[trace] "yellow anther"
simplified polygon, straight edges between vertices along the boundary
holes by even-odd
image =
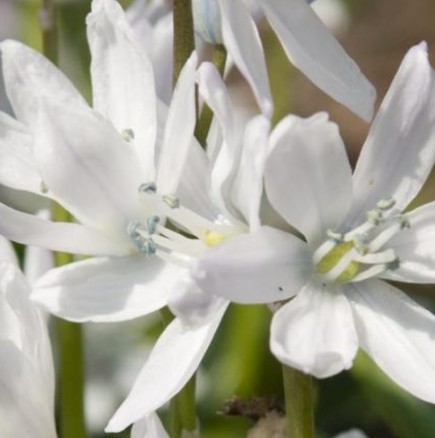
[[[354,248],[354,242],[343,242],[345,243],[338,244],[321,259],[316,266],[318,272],[324,274],[332,270],[342,258],[344,256],[352,249]],[[354,261],[350,261],[348,265],[345,269],[336,280],[340,282],[346,282],[351,280],[358,274],[359,270],[359,263]]]
[[[206,231],[205,233],[204,242],[207,247],[213,247],[218,244],[226,240],[227,236],[221,233],[216,232],[212,231]]]

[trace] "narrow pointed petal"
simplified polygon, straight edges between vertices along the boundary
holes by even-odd
[[[270,345],[272,353],[283,363],[319,378],[329,377],[351,367],[358,348],[358,340],[349,301],[340,291],[330,290],[321,284],[309,283],[304,288],[294,299],[277,311],[272,320]]]
[[[208,324],[193,330],[187,330],[177,318],[166,329],[158,340],[140,373],[130,393],[127,398],[112,418],[106,428],[105,432],[118,432],[139,419],[145,414],[155,410],[163,405],[182,389],[198,367],[216,332],[227,306],[223,306],[213,317]]]
[[[38,310],[29,300],[30,288],[21,272],[14,266],[3,262],[0,267],[2,275],[0,281],[0,360],[2,364],[0,371],[0,410],[7,415],[3,415],[0,424],[0,435],[7,437],[21,437],[30,436],[38,438],[56,438],[54,419],[54,372],[50,344],[45,323]]]
[[[134,133],[133,144],[144,170],[144,177],[151,181],[155,179],[155,166],[154,157],[156,133],[156,98],[153,73],[151,64],[146,54],[137,41],[121,7],[115,0],[93,0],[92,5],[92,11],[87,18],[87,32],[92,58],[91,71],[93,90],[94,108],[110,120],[119,132],[130,130]]]
[[[2,56],[3,72],[6,92],[18,120],[29,126],[33,126],[36,122],[41,98],[55,98],[63,106],[70,108],[87,106],[84,100],[66,76],[41,54],[19,42],[10,40],[5,40],[0,45]]]
[[[295,295],[308,279],[312,265],[310,252],[305,242],[288,233],[268,227],[263,227],[254,233],[232,237],[226,241],[208,250],[199,260],[192,274],[197,283],[205,292],[226,298],[236,302],[247,303],[270,303],[287,299]]]
[[[41,194],[41,180],[33,155],[33,139],[30,133],[23,125],[4,113],[0,113],[0,183],[7,186],[15,189],[28,191]]]
[[[251,17],[248,6],[242,1],[226,0],[218,0],[220,6],[222,17],[222,32],[224,44],[235,63],[250,84],[252,88],[259,106],[266,117],[271,118],[273,111],[273,107],[271,94],[269,86],[266,62],[259,34],[254,21]]]
[[[122,139],[110,124],[92,110],[72,111],[47,102],[44,106],[41,116],[35,149],[35,154],[44,182],[68,210],[79,220],[85,224],[94,226],[120,236],[126,236],[126,229],[129,222],[140,218],[141,207],[137,189],[143,181],[143,174],[134,152]]]
[[[130,438],[170,438],[165,430],[161,421],[157,414],[153,412],[146,415],[145,417],[133,424],[131,431]]]
[[[260,227],[260,218],[259,218],[261,199],[263,194],[263,186],[264,168],[269,145],[269,138],[270,122],[266,117],[259,115],[251,120],[247,125],[245,132],[241,157],[238,171],[232,191],[231,197],[234,204],[243,214],[252,231]]]
[[[346,106],[359,116],[368,121],[372,118],[376,94],[374,88],[363,75],[357,65],[346,53],[330,32],[317,16],[305,0],[276,0],[260,2],[270,24],[279,38],[288,56],[295,66],[299,69],[320,88],[336,100]]]
[[[399,265],[397,269],[389,270],[382,274],[382,278],[405,282],[420,283],[435,283],[435,203],[433,202],[416,209],[405,215],[410,227],[401,231],[388,243],[388,247],[393,249],[399,260]]]
[[[429,63],[426,44],[422,43],[409,50],[403,61],[377,114],[361,153],[353,176],[354,186],[354,202],[351,213],[346,222],[351,226],[356,225],[362,218],[367,210],[371,210],[380,199],[394,199],[399,210],[404,209],[418,193],[432,168],[435,160],[435,74]]]
[[[68,320],[79,322],[91,321],[96,322],[109,322],[129,320],[152,312],[161,308],[167,304],[168,298],[179,275],[183,272],[183,268],[165,263],[156,257],[149,257],[142,255],[116,258],[95,258],[78,262],[49,271],[35,283],[32,298],[46,308],[49,312]]]
[[[157,178],[157,189],[162,194],[172,194],[176,193],[186,159],[189,153],[189,148],[193,140],[193,136],[196,120],[195,97],[195,71],[198,63],[196,52],[193,52],[181,71],[176,87],[174,91],[166,123],[164,139],[159,158]]]
[[[285,220],[304,234],[308,242],[315,243],[324,236],[327,229],[334,229],[339,224],[350,207],[352,194],[351,175],[351,170],[344,145],[340,137],[337,126],[333,123],[328,121],[326,113],[319,113],[307,119],[302,119],[295,116],[288,116],[277,126],[271,137],[271,151],[266,163],[265,174],[266,191],[272,205]]]
[[[113,240],[96,229],[73,223],[55,222],[40,218],[32,214],[25,213],[15,210],[0,203],[0,234],[13,241],[20,243],[39,246],[53,250],[77,254],[90,255],[123,255],[129,252],[131,249],[126,243]]]
[[[428,402],[435,403],[435,316],[412,300],[405,294],[393,286],[378,280],[366,281],[368,282],[355,283],[348,288],[347,294],[352,304],[360,345],[372,358],[381,369],[397,384],[415,396]]]

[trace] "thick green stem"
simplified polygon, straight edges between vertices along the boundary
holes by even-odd
[[[195,48],[194,41],[194,33],[191,0],[173,0],[174,40],[174,59],[173,82],[175,84],[182,69],[185,63]]]
[[[287,437],[292,438],[312,438],[314,434],[313,391],[312,377],[301,372],[283,365],[283,378],[286,408]]]
[[[206,141],[213,117],[213,113],[211,109],[206,105],[204,105],[201,111],[195,130],[195,136],[204,149],[206,146]],[[223,76],[227,57],[227,53],[225,47],[222,45],[217,45],[214,47],[213,58],[212,62],[218,70],[221,76]]]
[[[59,368],[57,388],[58,394],[58,408],[60,435],[61,438],[85,438],[86,434],[84,410],[84,369],[82,333],[82,329],[81,325],[64,320],[56,318],[55,325],[58,343],[57,347]],[[53,220],[58,221],[70,221],[71,217],[67,211],[57,204],[52,207]],[[72,262],[73,258],[71,254],[63,253],[59,252],[55,254],[56,266],[62,266]]]

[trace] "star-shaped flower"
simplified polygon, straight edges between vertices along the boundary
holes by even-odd
[[[217,246],[206,253],[194,271],[198,285],[205,291],[243,303],[284,301],[273,317],[270,343],[272,351],[281,362],[320,378],[330,376],[350,367],[360,345],[394,381],[419,398],[435,403],[435,317],[405,294],[384,279],[415,283],[435,283],[435,202],[429,203],[410,212],[403,212],[418,193],[430,172],[435,161],[435,77],[427,58],[424,42],[408,52],[381,106],[368,135],[353,175],[337,128],[323,113],[304,120],[291,115],[277,126],[265,169],[265,186],[270,202],[279,214],[303,235],[304,239],[277,229],[262,227],[256,233],[236,237]]]

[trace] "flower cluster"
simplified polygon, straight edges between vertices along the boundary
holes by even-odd
[[[156,411],[176,396],[195,374],[231,303],[267,304],[273,314],[270,330],[270,351],[284,365],[321,379],[350,368],[361,347],[393,381],[421,400],[435,403],[435,316],[391,282],[435,284],[435,202],[408,210],[428,177],[435,162],[435,74],[430,66],[425,42],[409,49],[376,115],[353,172],[337,126],[324,112],[305,118],[291,114],[272,124],[273,104],[263,48],[257,25],[263,18],[276,33],[290,61],[318,87],[359,116],[370,122],[374,111],[375,90],[305,0],[191,0],[198,47],[190,54],[171,91],[173,12],[166,1],[136,1],[126,13],[116,0],[94,0],[86,22],[91,58],[92,105],[88,104],[69,79],[43,55],[19,42],[7,40],[0,43],[5,90],[16,118],[0,112],[0,184],[30,194],[66,211],[71,220],[57,221],[44,214],[29,214],[0,202],[0,301],[2,333],[0,379],[0,407],[11,415],[0,419],[2,437],[56,437],[53,412],[54,373],[44,311],[73,322],[122,322],[168,308],[173,316],[152,349],[128,396],[110,420],[106,432],[119,432],[133,424],[132,438],[168,436]],[[204,44],[221,45],[228,54],[227,70],[236,66],[251,87],[259,109],[249,113],[234,97],[216,66],[202,58]],[[33,274],[24,278],[7,239],[26,245],[33,251],[25,260]],[[69,264],[46,265],[48,250],[72,254]],[[207,111],[211,119],[203,149],[195,134]]]

